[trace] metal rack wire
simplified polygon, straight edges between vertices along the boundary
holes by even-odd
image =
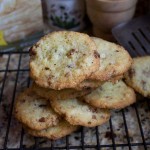
[[[146,98],[142,100],[128,108],[122,110],[118,110],[116,113],[120,115],[120,120],[122,120],[122,127],[119,129],[115,129],[117,123],[114,117],[112,116],[107,125],[108,125],[109,132],[107,131],[102,132],[99,126],[91,129],[88,129],[83,127],[75,133],[79,136],[74,138],[79,140],[79,144],[73,143],[75,144],[70,143],[72,134],[64,138],[59,140],[59,142],[55,141],[50,141],[45,139],[37,138],[32,138],[34,143],[29,146],[25,146],[24,142],[26,134],[24,130],[23,130],[21,126],[11,129],[13,124],[17,123],[16,122],[13,117],[13,110],[16,94],[17,96],[18,91],[30,85],[30,80],[28,72],[29,72],[29,69],[23,60],[25,56],[28,59],[28,50],[21,49],[16,51],[10,52],[0,52],[0,57],[5,59],[5,67],[0,67],[0,73],[2,76],[0,82],[0,110],[2,110],[3,106],[8,99],[9,103],[7,112],[7,117],[5,117],[5,122],[3,128],[1,122],[0,125],[0,150],[18,150],[33,149],[37,150],[38,149],[42,150],[65,149],[67,150],[72,149],[80,149],[84,150],[88,149],[91,150],[96,149],[101,150],[99,149],[106,150],[132,150],[137,149],[144,150],[150,150],[150,105],[150,101]],[[18,132],[17,141],[17,145],[11,144],[12,146],[9,145],[10,141],[10,134],[13,129]],[[135,120],[137,127],[134,126],[135,124],[131,124],[133,127],[130,129],[129,125],[132,120],[129,120],[128,115],[132,116],[129,111],[129,108],[136,115],[131,118]],[[125,133],[119,136],[124,136],[124,140],[118,143],[118,138],[115,130],[121,130]],[[13,78],[13,85],[10,91],[5,90],[7,86],[7,82],[11,82],[7,79],[10,77]],[[95,139],[95,141],[87,144],[87,139],[94,138],[91,136],[86,136],[88,131],[92,132]],[[138,134],[138,138],[141,140],[135,140],[136,136],[131,137],[131,133],[134,128]],[[18,64],[14,67],[10,67],[12,63],[12,58],[14,54],[18,57],[13,60]],[[102,139],[100,135],[102,134],[109,138],[110,143],[107,141],[102,143]],[[50,142],[48,146],[40,146],[46,141]],[[23,79],[19,76],[25,76],[22,86],[18,86]],[[136,54],[138,57],[138,49],[133,49]],[[141,117],[145,115],[149,115],[143,119]],[[4,118],[0,116],[0,123]],[[13,138],[13,134],[11,134],[11,137],[14,141],[15,135]],[[145,114],[141,113],[141,110],[145,112]],[[145,124],[149,125],[145,127]],[[6,97],[10,97],[7,99]]]

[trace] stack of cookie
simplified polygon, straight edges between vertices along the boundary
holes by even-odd
[[[31,77],[34,81],[33,85],[18,96],[15,106],[15,115],[18,120],[23,123],[24,128],[32,135],[42,137],[46,137],[50,139],[57,139],[71,133],[79,128],[79,126],[92,127],[100,125],[109,120],[110,116],[110,110],[123,108],[135,102],[135,94],[133,90],[124,83],[121,79],[126,71],[127,72],[131,65],[132,61],[131,57],[123,47],[103,40],[98,38],[90,37],[85,34],[74,32],[61,31],[57,32],[54,32],[45,36],[30,49],[30,73]]]

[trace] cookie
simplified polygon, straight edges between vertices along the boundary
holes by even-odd
[[[50,127],[46,129],[40,130],[42,131],[33,130],[27,127],[24,127],[27,132],[32,135],[36,137],[44,137],[49,139],[54,140],[58,139],[70,134],[80,128],[78,127],[80,126],[75,126],[71,125],[66,121],[63,120],[59,122],[56,126]]]
[[[47,88],[43,88],[39,86],[35,83],[33,83],[32,88],[35,93],[40,96],[50,100],[57,99],[67,99],[79,97],[83,96],[90,93],[92,90],[91,88],[87,88],[82,90],[83,91],[78,91],[74,89],[69,89],[55,90]]]
[[[80,125],[88,127],[92,127],[100,125],[108,121],[110,117],[110,112],[108,110],[104,109],[95,108],[89,105],[84,102],[77,99],[67,99],[65,100],[56,100],[50,101],[52,106],[56,112],[64,117],[70,124],[75,125]]]
[[[41,130],[58,124],[60,118],[59,115],[54,112],[51,107],[48,100],[45,99],[40,97],[34,93],[31,89],[26,89],[24,92],[19,95],[16,101],[15,105],[14,114],[17,119],[24,124],[30,128],[36,130]]]
[[[86,79],[94,72],[99,68],[100,62],[100,57],[97,51],[96,50],[96,46],[94,42],[88,35],[81,33],[70,31],[57,31],[59,32],[54,32],[45,36],[34,45],[30,50],[30,57],[31,55],[30,64],[30,75],[33,80],[35,80],[36,83],[42,87],[49,88],[57,90],[60,90],[66,88],[72,88],[74,87],[81,82]]]
[[[110,79],[111,78],[122,75],[123,74],[130,68],[132,61],[131,57],[125,49],[119,45],[103,40],[99,38],[92,37],[97,46],[97,50],[100,55],[101,59],[100,60],[100,65],[99,69],[90,76],[90,79],[94,79],[102,81],[106,81]]]
[[[150,97],[150,56],[145,56],[143,57],[138,57],[133,59],[133,63],[130,69],[125,75],[125,82],[134,89],[134,90],[138,92],[145,97]]]
[[[83,97],[83,100],[89,104],[94,107],[100,108],[115,109],[120,109],[128,106],[136,102],[136,96],[134,90],[127,86],[124,82],[120,80],[121,81],[119,81],[115,83],[110,82],[106,82],[101,86],[97,88],[97,89],[93,91],[89,94]]]

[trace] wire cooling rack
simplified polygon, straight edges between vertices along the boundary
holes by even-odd
[[[52,141],[47,139],[41,138],[35,138],[29,135],[25,132],[20,124],[14,119],[13,114],[13,109],[15,101],[16,95],[26,87],[30,86],[29,70],[28,65],[29,59],[28,48],[20,48],[19,50],[8,52],[0,52],[0,150],[19,150],[32,149],[36,150],[38,149],[42,150],[65,149],[67,150],[71,149],[78,150],[85,150],[87,149],[92,150],[96,149],[109,150],[150,150],[150,102],[148,99],[138,96],[138,102],[131,106],[121,110],[112,111],[112,115],[110,121],[103,125],[93,128],[85,128],[83,127],[78,131],[56,141]],[[138,57],[138,49],[134,49],[135,52]]]

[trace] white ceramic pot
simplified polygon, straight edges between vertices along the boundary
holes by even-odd
[[[91,21],[93,25],[95,30],[100,30],[99,32],[101,31],[108,34],[110,33],[112,28],[118,24],[124,22],[129,21],[134,16],[137,0],[86,0],[87,13],[88,13],[89,18]]]

